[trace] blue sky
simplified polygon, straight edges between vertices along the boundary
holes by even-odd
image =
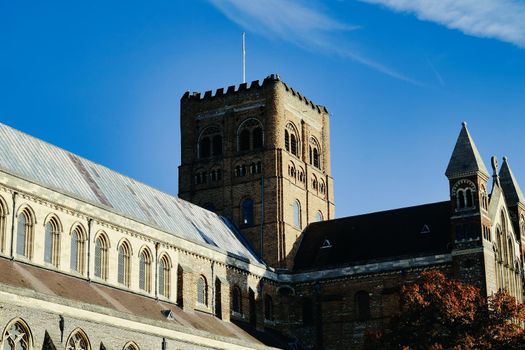
[[[179,133],[179,100],[185,90],[203,91],[240,83],[242,78],[240,49],[241,31],[247,32],[247,80],[256,80],[274,72],[315,102],[327,106],[331,114],[332,171],[335,181],[335,196],[337,217],[448,199],[448,185],[444,173],[462,121],[466,120],[487,165],[491,155],[507,156],[518,180],[525,181],[525,157],[523,146],[525,125],[525,0],[374,0],[352,1],[269,0],[121,1],[0,1],[0,121],[170,193],[177,194],[177,169],[180,158]]]

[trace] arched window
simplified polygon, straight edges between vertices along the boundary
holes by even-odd
[[[210,157],[211,153],[210,150],[210,139],[207,137],[203,137],[205,138],[202,138],[199,144],[199,145],[200,158],[206,158]]]
[[[0,252],[4,254],[6,247],[5,248],[6,241],[6,224],[7,210],[2,197],[0,197]]]
[[[298,157],[300,152],[299,145],[299,141],[297,128],[292,123],[288,123],[286,126],[285,131],[285,149],[290,152],[294,155]]]
[[[220,128],[216,126],[208,126],[200,133],[198,141],[198,152],[199,158],[207,158],[211,156],[218,156],[222,155],[222,149],[223,151],[222,142],[222,134]]]
[[[319,150],[320,150],[319,142],[313,137],[311,137],[309,141],[309,163],[315,167],[316,168],[320,169],[320,154]]]
[[[87,336],[84,331],[80,329],[75,329],[71,334],[68,339],[66,343],[66,350],[91,350],[91,347]]]
[[[356,312],[356,316],[358,320],[367,320],[369,319],[371,315],[370,310],[370,297],[368,292],[364,291],[359,291],[355,294]]]
[[[151,266],[152,260],[151,253],[148,248],[144,248],[140,254],[139,263],[139,288],[147,292],[151,292]]]
[[[169,259],[166,255],[161,255],[163,256],[159,259],[158,276],[158,290],[159,294],[167,298],[171,297],[170,296],[170,281],[171,263]]]
[[[315,175],[313,175],[312,178],[312,189],[316,191],[318,190],[318,181]]]
[[[296,137],[293,133],[290,138],[291,148],[291,152],[293,155],[298,156],[297,138]]]
[[[59,253],[60,231],[60,226],[58,221],[55,217],[51,217],[48,221],[45,226],[44,247],[44,260],[46,263],[54,265],[56,267],[58,267],[59,261]]]
[[[134,342],[130,342],[128,343],[124,346],[123,350],[139,350],[138,344],[137,346]]]
[[[317,211],[315,215],[315,221],[318,222],[322,221],[323,220],[323,216],[321,212],[322,211]]]
[[[2,338],[2,343],[3,345],[2,350],[27,350],[32,349],[33,341],[31,332],[28,326],[23,320],[18,319],[10,322],[6,328]]]
[[[264,132],[260,121],[254,118],[251,118],[246,120],[241,123],[238,129],[237,135],[238,139],[238,151],[242,152],[244,151],[255,150],[259,149],[263,147]]]
[[[263,132],[261,127],[257,127],[252,130],[253,141],[253,149],[258,149],[263,147]]]
[[[239,137],[239,151],[248,151],[250,148],[250,134],[249,130],[245,129],[246,130],[242,130]]]
[[[273,307],[273,301],[270,295],[266,294],[264,300],[264,315],[266,320],[272,321],[274,320]]]
[[[244,200],[243,201],[241,205],[241,221],[242,225],[253,225],[254,223],[254,212],[253,214],[254,208],[254,204],[252,199],[249,198]]]
[[[242,312],[242,294],[240,289],[238,286],[234,286],[232,290],[232,311],[241,314]]]
[[[82,274],[84,273],[85,261],[85,231],[79,224],[72,230],[71,235],[70,262],[70,266],[71,270]]]
[[[212,152],[213,156],[217,156],[222,155],[222,136],[220,135],[215,135],[214,137],[213,135]]]
[[[301,206],[299,201],[297,200],[296,200],[292,203],[293,211],[293,218],[294,226],[299,229],[301,228]]]
[[[469,208],[473,207],[473,197],[472,190],[470,189],[466,189],[465,195],[466,199],[466,207]]]
[[[20,212],[18,217],[17,236],[17,255],[27,257],[25,258],[31,259],[33,254],[33,242],[34,224],[34,220],[32,215],[30,211],[26,208]]]
[[[130,279],[131,257],[131,249],[127,241],[123,241],[118,248],[118,281],[119,283],[129,287],[130,283]]]
[[[205,277],[201,275],[197,281],[197,302],[203,305],[208,305],[207,290],[207,282]]]
[[[465,194],[463,190],[458,190],[457,195],[458,204],[458,208],[461,209],[465,208]]]
[[[108,276],[108,251],[109,245],[107,237],[104,233],[100,233],[95,242],[95,262],[94,260],[95,266],[95,276],[104,280],[107,280]]]

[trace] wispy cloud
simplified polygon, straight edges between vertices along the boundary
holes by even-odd
[[[415,14],[419,19],[439,23],[451,29],[457,29],[466,34],[479,37],[493,38],[525,48],[525,1],[519,0],[360,0],[369,3],[383,5],[395,11]]]
[[[390,68],[383,64],[376,62],[345,46],[336,38],[343,33],[359,29],[361,27],[341,22],[330,16],[320,9],[309,6],[303,1],[297,0],[208,0],[228,18],[246,30],[271,38],[275,38],[289,42],[306,50],[317,51],[346,58],[367,66],[386,75],[417,85],[421,84]]]

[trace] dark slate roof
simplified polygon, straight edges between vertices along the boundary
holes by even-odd
[[[504,156],[502,166],[499,174],[501,187],[502,187],[504,195],[508,205],[512,206],[517,204],[519,202],[525,204],[525,197],[508,163],[508,159]]]
[[[462,128],[459,135],[453,152],[445,173],[447,177],[451,178],[459,176],[471,175],[480,172],[488,176],[489,174],[487,169],[471,136],[468,131],[466,123],[462,123]]]
[[[394,258],[413,257],[450,252],[450,201],[442,202],[348,217],[310,224],[303,233],[294,264],[294,270],[308,270],[351,265],[388,260]]]
[[[200,207],[136,181],[112,170],[59,148],[0,123],[0,170],[17,176],[74,197],[151,226],[178,237],[225,252],[232,256],[255,262],[259,260],[230,221]]]

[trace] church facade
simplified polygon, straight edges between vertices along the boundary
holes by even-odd
[[[258,349],[269,348],[312,349],[360,349],[366,331],[386,327],[391,316],[399,310],[399,293],[402,283],[413,280],[422,270],[439,269],[452,277],[477,285],[487,296],[504,287],[521,302],[523,298],[523,255],[525,228],[525,199],[505,157],[500,168],[493,157],[490,174],[467,128],[463,124],[446,171],[450,186],[446,201],[344,218],[336,218],[330,162],[329,114],[325,107],[315,104],[284,82],[274,74],[261,81],[206,93],[185,93],[181,99],[181,164],[179,170],[179,197],[171,196],[0,123],[0,349],[134,350],[157,349]]]

